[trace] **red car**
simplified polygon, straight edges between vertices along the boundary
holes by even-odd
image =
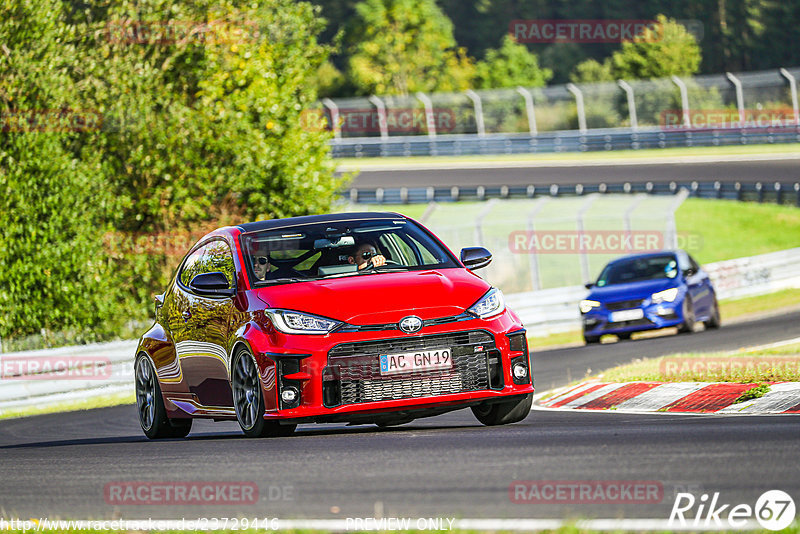
[[[503,294],[471,271],[490,264],[491,254],[483,248],[463,248],[459,259],[428,230],[408,217],[391,213],[347,213],[256,222],[218,229],[202,238],[185,256],[166,292],[156,297],[156,323],[142,337],[137,348],[135,370],[137,406],[142,429],[149,438],[185,437],[195,419],[236,420],[249,438],[291,434],[300,422],[395,425],[468,407],[482,424],[495,425],[520,421],[528,415],[534,390],[525,332],[518,317],[504,305]]]

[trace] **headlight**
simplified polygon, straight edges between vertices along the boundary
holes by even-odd
[[[652,303],[657,304],[664,302],[673,302],[677,298],[678,292],[678,288],[672,288],[651,295]]]
[[[496,288],[492,288],[476,303],[467,310],[470,313],[477,316],[478,318],[485,319],[502,313],[505,309],[505,304],[502,292]]]
[[[299,312],[284,310],[274,310],[264,310],[277,329],[283,333],[296,334],[312,334],[323,335],[330,332],[342,323],[337,321],[309,314]]]
[[[593,309],[593,308],[600,307],[601,303],[597,301],[591,300],[581,300],[579,306],[581,313],[587,313]]]

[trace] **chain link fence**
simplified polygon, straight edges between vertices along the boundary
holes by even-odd
[[[454,134],[484,136],[499,134],[531,134],[576,130],[580,132],[624,127],[633,131],[653,129],[666,130],[744,128],[799,128],[797,80],[800,75],[800,67],[756,72],[715,74],[692,77],[610,82],[606,83],[557,85],[545,87],[468,91],[461,93],[418,93],[414,95],[332,99],[323,99],[318,109],[335,135],[335,141],[363,138],[391,138],[409,136],[425,136],[432,138]]]

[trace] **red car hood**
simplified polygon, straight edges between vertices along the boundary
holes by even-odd
[[[462,267],[449,269],[369,274],[323,280],[286,284],[256,289],[257,296],[271,308],[288,309],[310,313],[358,325],[396,322],[408,315],[416,315],[423,319],[451,316],[460,314],[484,295],[491,286],[476,275]]]

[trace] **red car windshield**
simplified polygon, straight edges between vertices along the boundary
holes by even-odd
[[[425,231],[410,220],[388,220],[344,221],[309,224],[245,233],[240,238],[251,280],[255,285],[293,282],[383,272],[455,267],[459,266],[451,254]]]

